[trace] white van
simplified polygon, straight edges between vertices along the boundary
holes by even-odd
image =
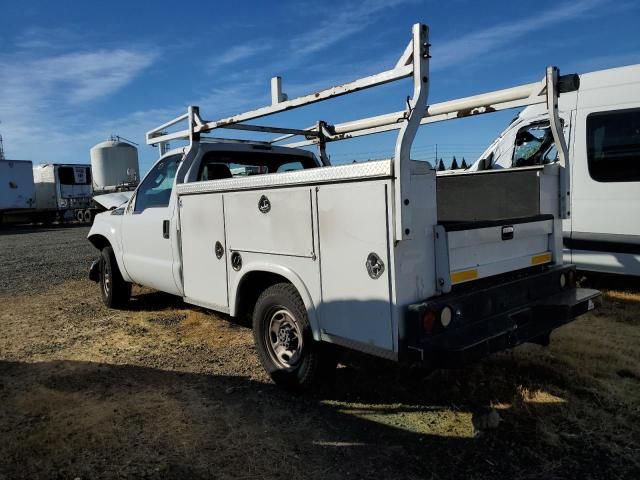
[[[581,74],[579,90],[561,95],[559,99],[559,111],[569,149],[571,184],[570,217],[563,222],[565,262],[575,264],[581,270],[640,275],[640,64]],[[489,147],[469,170],[477,170],[525,167],[556,162],[557,154],[549,125],[547,109],[544,105],[534,105],[524,109]]]

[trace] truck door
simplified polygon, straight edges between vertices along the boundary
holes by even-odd
[[[227,279],[227,251],[225,237],[224,208],[223,194],[212,193],[200,195],[184,195],[180,197],[180,219],[182,258],[184,281],[184,295],[186,301],[199,305],[218,310],[226,311],[228,304]]]
[[[172,192],[175,177],[182,155],[172,155],[160,160],[147,175],[136,191],[133,205],[123,217],[122,226],[123,260],[125,269],[134,282],[168,293],[182,295],[174,277],[174,263],[179,262],[174,256],[174,244],[178,245],[172,237],[176,230],[172,227],[176,205],[176,199]]]

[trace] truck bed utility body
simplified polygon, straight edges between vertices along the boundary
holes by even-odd
[[[427,106],[429,50],[427,26],[416,24],[409,44],[394,69],[302,97],[286,100],[279,77],[272,79],[272,105],[217,121],[204,121],[197,107],[147,133],[147,143],[163,145],[177,139],[188,140],[189,146],[164,153],[125,206],[97,216],[88,239],[103,252],[91,270],[91,277],[101,282],[103,298],[108,305],[126,296],[126,284],[137,283],[184,297],[184,301],[235,316],[252,315],[256,344],[263,364],[279,384],[306,384],[325,344],[334,344],[394,360],[406,359],[444,366],[529,341],[547,342],[550,331],[591,308],[597,291],[576,288],[574,267],[562,265],[561,219],[567,216],[566,195],[569,180],[565,163],[534,168],[523,174],[478,173],[454,180],[438,179],[430,163],[410,160],[410,148],[419,125],[530,104],[545,104],[557,120],[557,94],[578,88],[574,76],[560,77],[557,69],[550,66],[541,82]],[[246,122],[404,78],[413,78],[413,92],[404,111],[338,124],[321,121],[308,128],[270,127]],[[394,158],[331,167],[325,148],[329,142],[398,129]],[[231,130],[281,134],[269,141],[222,138],[204,139],[205,132]],[[506,193],[513,199],[501,210],[481,208],[486,202],[499,204],[498,193]],[[559,152],[566,152],[565,140],[557,134],[558,123],[554,135]],[[320,158],[300,147],[317,145]],[[169,131],[186,120],[187,129]]]

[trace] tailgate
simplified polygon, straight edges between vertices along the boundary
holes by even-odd
[[[538,215],[530,217],[491,221],[453,222],[445,222],[436,226],[436,255],[438,282],[442,291],[447,292],[454,285],[530,267],[550,263],[554,260],[552,255],[554,219],[552,215]]]

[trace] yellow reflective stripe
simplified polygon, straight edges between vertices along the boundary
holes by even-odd
[[[531,257],[531,264],[533,265],[537,265],[551,262],[552,258],[552,254],[550,252],[546,252],[546,253],[536,255]]]
[[[450,277],[451,279],[451,283],[454,284],[463,282],[476,279],[478,276],[478,269],[472,269],[470,270],[460,271],[451,273]]]

